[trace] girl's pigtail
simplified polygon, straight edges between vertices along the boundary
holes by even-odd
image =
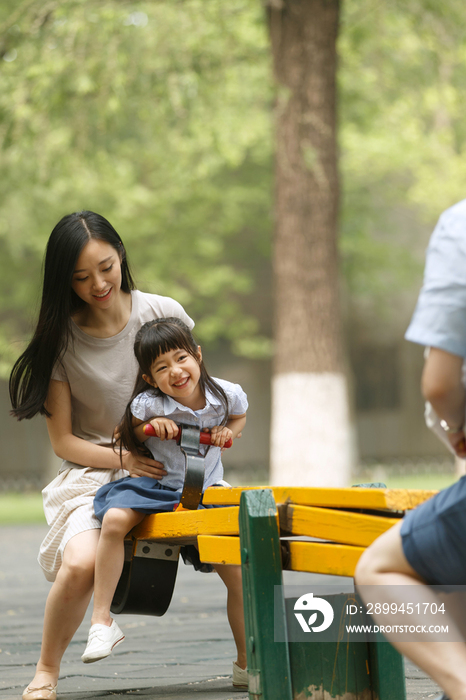
[[[205,398],[206,394],[206,388],[208,388],[213,395],[220,400],[223,410],[223,418],[220,424],[221,426],[225,426],[228,420],[230,409],[227,395],[223,388],[208,374],[208,373],[202,360],[200,366],[201,372],[200,379],[201,389]]]

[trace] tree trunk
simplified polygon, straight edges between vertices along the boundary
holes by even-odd
[[[336,136],[336,44],[339,14],[339,0],[269,0],[268,10],[275,76],[278,84],[276,138],[276,221],[274,251],[275,306],[275,352],[272,394],[271,483],[324,486],[348,486],[353,452],[341,328],[337,242],[338,201],[339,197]]]

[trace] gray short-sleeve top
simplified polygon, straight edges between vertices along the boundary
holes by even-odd
[[[125,408],[131,397],[137,373],[137,363],[133,350],[135,337],[142,324],[155,318],[176,316],[182,320],[192,329],[194,324],[181,305],[171,298],[145,293],[136,290],[131,292],[132,304],[130,317],[124,329],[116,335],[108,338],[95,338],[83,332],[77,325],[73,323],[72,338],[62,359],[55,365],[51,379],[69,382],[71,393],[72,415],[72,430],[74,435],[93,443],[104,446],[110,446],[114,429],[122,418]]]

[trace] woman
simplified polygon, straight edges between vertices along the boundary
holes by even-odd
[[[122,466],[118,455],[111,448],[114,427],[120,420],[131,395],[137,371],[133,348],[136,333],[144,322],[163,316],[177,316],[192,329],[194,323],[175,300],[135,290],[123,244],[117,232],[104,217],[89,211],[83,211],[65,216],[52,231],[46,248],[41,306],[37,326],[31,341],[14,366],[10,378],[10,394],[14,415],[20,420],[40,413],[46,416],[49,435],[55,453],[64,460],[58,476],[44,490],[44,510],[50,530],[41,546],[39,562],[48,580],[54,581],[46,603],[41,653],[34,678],[23,694],[23,700],[55,700],[61,658],[83,618],[92,594],[95,556],[101,523],[94,516],[93,502],[96,491],[104,484],[127,475],[161,478],[166,474],[163,465],[148,457],[124,452]]]

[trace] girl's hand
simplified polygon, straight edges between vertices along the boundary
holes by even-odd
[[[176,437],[179,431],[177,424],[173,420],[165,418],[155,418],[149,421],[153,427],[156,433],[158,438],[162,440],[168,439],[172,439]]]
[[[233,433],[230,429],[224,426],[215,426],[210,429],[211,439],[211,444],[218,447],[222,448],[227,441],[232,438]]]
[[[144,476],[156,479],[160,479],[167,474],[163,464],[150,458],[139,455],[136,456],[129,452],[123,452],[122,457],[122,465],[124,469],[126,469],[131,477],[140,477]]]

